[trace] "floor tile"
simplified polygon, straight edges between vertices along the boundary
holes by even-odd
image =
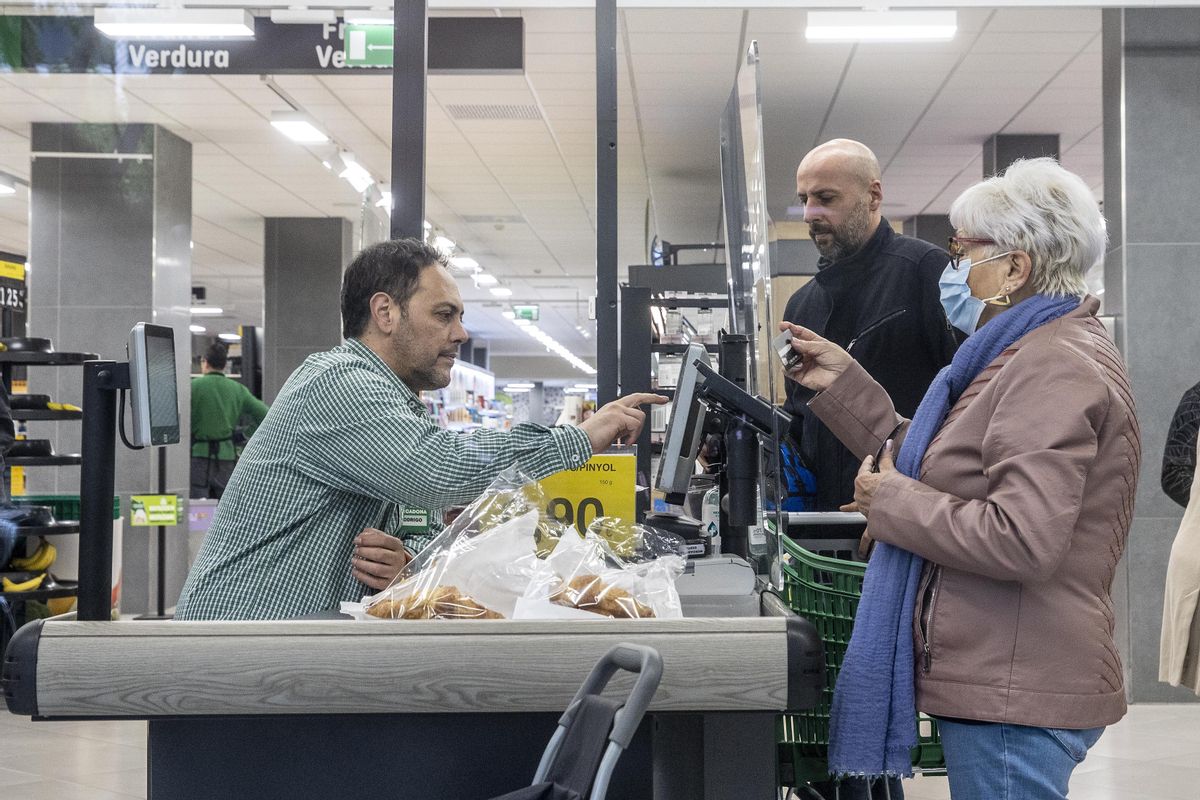
[[[147,790],[147,782],[146,767],[80,776],[74,782],[113,792],[117,792],[140,797],[145,797]]]

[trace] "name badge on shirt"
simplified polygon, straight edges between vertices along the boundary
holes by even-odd
[[[406,534],[422,534],[428,532],[430,525],[430,515],[429,511],[421,509],[406,509],[401,516],[399,534],[402,536]]]

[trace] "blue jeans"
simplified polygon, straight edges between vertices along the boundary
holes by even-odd
[[[1103,727],[1081,730],[1046,728],[994,723],[965,723],[939,719],[938,723],[953,800],[1066,800],[1070,775],[1104,731]]]

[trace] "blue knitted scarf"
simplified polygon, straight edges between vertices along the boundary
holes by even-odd
[[[914,607],[924,559],[903,549],[878,541],[865,574],[862,596],[856,614],[851,640],[836,684],[831,713],[829,768],[832,775],[872,776],[912,776],[910,751],[917,743],[912,626]],[[897,470],[917,480],[925,451],[956,401],[980,372],[1012,344],[1036,328],[1078,308],[1079,298],[1038,294],[1018,304],[986,323],[964,342],[949,365],[938,372],[913,417],[897,459]]]

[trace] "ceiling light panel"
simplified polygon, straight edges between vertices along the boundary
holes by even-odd
[[[858,41],[918,41],[951,40],[957,31],[957,13],[953,10],[902,10],[898,11],[811,11],[807,13],[806,40],[811,41],[847,42]]]
[[[328,136],[315,125],[311,118],[300,112],[276,112],[271,115],[271,125],[295,142],[303,144],[320,144],[330,141]]]
[[[106,37],[117,39],[191,39],[254,38],[254,17],[245,9],[150,9],[104,8],[95,10],[94,24]]]

